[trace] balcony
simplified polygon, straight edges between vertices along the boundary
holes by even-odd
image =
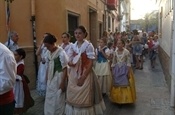
[[[117,1],[119,0],[107,0],[107,6],[109,10],[117,10]]]

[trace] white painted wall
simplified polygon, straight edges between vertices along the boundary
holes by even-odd
[[[171,97],[170,104],[173,108],[175,104],[175,10],[173,10],[173,23],[172,21],[173,25],[172,30],[173,34],[172,41],[172,45],[171,49],[172,47],[171,54],[171,75],[172,79],[171,80]],[[175,3],[174,1],[174,5],[173,9],[175,9]]]
[[[121,28],[120,26],[121,31],[126,31],[127,28],[126,27],[127,23],[125,23],[129,21],[129,16],[126,16],[126,13],[129,13],[129,9],[130,11],[129,6],[129,1],[128,3],[124,0],[121,2],[121,14],[123,15],[123,19],[121,21]]]
[[[169,8],[170,4],[167,8],[167,4],[171,3],[170,2],[170,0],[159,0],[158,4],[159,6],[159,13],[161,9],[162,6],[163,8],[162,23],[162,29],[161,38],[159,39],[160,45],[170,58],[171,52],[171,45],[170,47],[172,36],[172,26],[173,16],[173,12],[174,11],[170,10],[170,6]],[[160,34],[160,31],[159,32]]]
[[[163,7],[163,11],[162,24],[162,37],[158,40],[160,41],[160,45],[170,58],[170,71],[169,71],[171,75],[171,91],[170,104],[173,108],[175,104],[175,10],[174,12],[171,8],[171,5],[169,4],[171,0],[158,0],[159,9],[161,9],[161,7]],[[175,9],[175,3],[174,1],[174,5],[173,9]],[[169,7],[166,6],[169,5]]]
[[[170,56],[171,50],[170,43],[171,45],[172,33],[172,13],[170,13],[170,15],[163,19],[162,24],[162,38],[159,39],[160,43],[160,45],[167,54],[169,56]]]

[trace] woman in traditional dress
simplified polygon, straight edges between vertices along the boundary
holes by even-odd
[[[36,52],[36,55],[39,56],[40,60],[38,73],[37,80],[37,88],[36,86],[37,91],[40,96],[45,96],[46,92],[46,83],[47,85],[46,80],[47,71],[48,63],[48,59],[45,57],[47,57],[46,55],[48,50],[47,49],[44,45],[43,41],[42,41],[40,46],[39,47]],[[43,38],[44,38],[50,33],[45,33]]]
[[[130,60],[130,54],[128,50],[124,48],[125,44],[126,43],[122,40],[118,40],[117,45],[118,49],[116,49],[113,55],[112,67],[113,83],[112,89],[110,93],[110,100],[115,103],[120,104],[134,103],[136,99],[135,85],[133,72],[132,72]]]
[[[65,111],[66,115],[96,115],[103,114],[103,113],[105,109],[104,100],[103,102],[102,96],[97,78],[97,77],[92,69],[93,61],[95,58],[95,54],[94,49],[91,43],[84,39],[87,37],[87,32],[84,26],[79,26],[75,31],[74,33],[77,40],[71,47],[69,51],[69,57],[70,75],[68,80],[67,95],[67,100],[66,109]]]
[[[111,81],[110,77],[111,78],[109,62],[108,58],[109,60],[110,56],[110,51],[108,47],[107,46],[107,39],[105,38],[103,38],[99,40],[99,47],[97,49],[97,54],[96,52],[97,58],[95,65],[95,72],[98,77],[101,90],[101,91],[103,95],[108,94],[109,94],[111,86],[110,81]]]
[[[47,55],[48,61],[49,59],[48,71],[47,86],[45,99],[44,110],[44,114],[47,115],[62,115],[64,114],[65,106],[65,95],[67,76],[67,70],[68,58],[64,50],[60,47],[55,44],[57,40],[53,35],[47,35],[44,39],[43,41],[44,45],[49,51]]]
[[[72,43],[70,43],[70,41],[71,35],[69,33],[65,32],[63,34],[62,32],[61,38],[62,36],[62,40],[63,44],[62,42],[61,46],[65,51],[67,55],[70,47],[71,47]]]
[[[15,50],[14,54],[17,64],[17,73],[16,82],[14,90],[16,104],[15,102],[15,109],[14,114],[20,114],[25,113],[28,109],[34,105],[34,101],[32,97],[31,96],[29,88],[27,83],[24,77],[23,78],[24,74],[24,59],[26,56],[26,54],[24,50],[20,48],[16,50]]]

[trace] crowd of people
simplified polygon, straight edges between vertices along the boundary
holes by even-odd
[[[102,115],[106,108],[103,98],[107,96],[110,101],[119,105],[135,103],[136,99],[135,83],[134,78],[133,68],[142,70],[144,61],[145,58],[149,57],[152,69],[155,67],[155,62],[159,44],[157,35],[152,32],[148,35],[145,31],[140,33],[136,30],[130,33],[122,32],[117,32],[108,34],[108,32],[104,31],[103,35],[98,41],[98,46],[95,48],[90,41],[86,40],[88,33],[84,26],[79,26],[74,30],[74,35],[76,39],[75,43],[70,43],[71,35],[65,31],[61,36],[62,40],[62,45],[56,45],[57,39],[55,36],[50,33],[44,33],[42,41],[35,54],[39,57],[40,61],[36,88],[39,95],[45,97],[44,108],[44,115]],[[28,81],[24,73],[24,59],[26,56],[25,50],[19,47],[17,43],[19,38],[17,32],[11,32],[11,39],[4,44],[0,43],[0,70],[4,72],[0,72],[0,112],[4,115],[9,115],[25,113],[28,109],[34,105],[34,101],[30,94],[30,91],[28,85]]]
[[[130,52],[131,56],[131,62],[135,69],[139,69],[142,70],[143,68],[143,63],[145,58],[148,57],[150,59],[151,67],[154,68],[155,66],[156,55],[158,54],[158,46],[159,48],[158,35],[153,31],[149,32],[149,33],[142,31],[143,32],[138,32],[138,30],[134,30],[131,32],[118,32],[114,33],[112,37],[110,36],[108,36],[108,38],[113,39],[114,47],[118,46],[116,41],[119,39],[123,39],[121,40],[125,41],[125,48]],[[106,33],[105,31],[104,33]]]

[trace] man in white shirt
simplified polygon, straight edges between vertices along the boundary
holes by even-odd
[[[0,115],[13,115],[13,113],[15,105],[13,90],[14,85],[16,80],[16,62],[14,56],[14,55],[6,46],[1,43],[0,44]]]
[[[17,49],[19,48],[18,43],[19,38],[18,33],[13,31],[13,32],[10,33],[10,40],[7,41],[4,45],[6,46],[13,52]]]

